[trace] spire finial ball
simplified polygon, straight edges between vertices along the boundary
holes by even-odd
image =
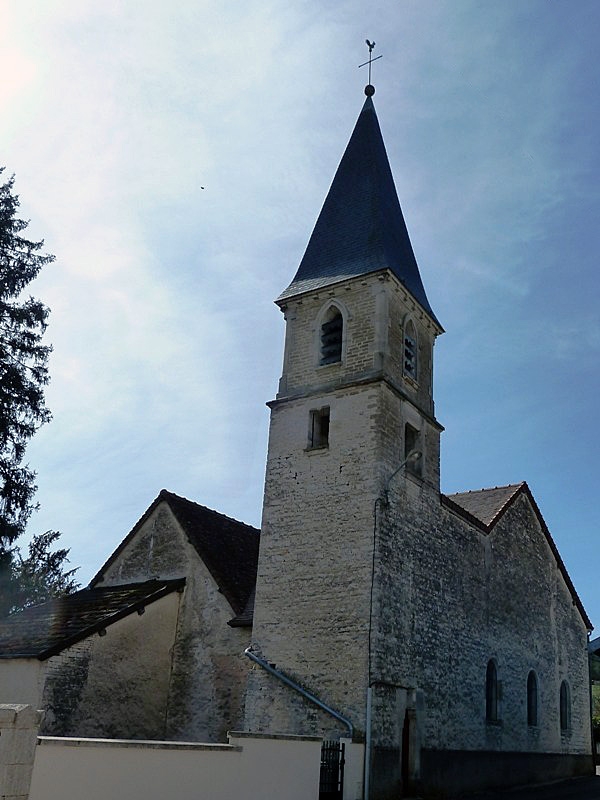
[[[364,91],[366,96],[369,97],[373,96],[375,93],[375,88],[373,85],[369,84],[365,87]]]

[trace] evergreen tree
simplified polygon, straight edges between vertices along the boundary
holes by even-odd
[[[21,235],[29,223],[18,218],[19,199],[13,192],[14,176],[0,186],[0,598],[5,594],[12,577],[12,562],[15,555],[14,542],[23,531],[34,508],[35,474],[24,461],[25,449],[30,439],[39,426],[51,418],[44,402],[44,388],[48,381],[47,361],[51,348],[41,343],[49,311],[41,302],[31,297],[24,299],[20,297],[23,290],[38,274],[42,267],[54,260],[54,256],[42,253],[43,241],[33,242]]]
[[[11,580],[6,591],[0,597],[0,618],[10,613],[21,610],[29,606],[45,602],[52,598],[75,591],[79,586],[74,577],[78,568],[67,569],[69,549],[50,550],[60,536],[59,532],[50,530],[33,537],[28,546],[28,554],[25,558],[18,549],[14,550],[11,566]]]

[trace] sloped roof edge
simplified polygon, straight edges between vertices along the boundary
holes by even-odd
[[[525,495],[528,499],[536,516],[569,591],[584,623],[589,631],[593,631],[593,626],[585,610],[547,525],[527,483],[524,481],[520,483],[497,488],[510,488],[514,487],[515,491],[511,493],[505,503],[499,508],[490,522],[486,523],[479,519],[447,495],[441,494],[441,503],[449,508],[485,533],[490,533],[510,507],[514,504],[519,496]]]
[[[215,582],[227,600],[236,615],[242,612],[250,590],[246,594],[241,602],[234,594],[223,572],[210,556],[209,552],[200,552],[197,542],[192,537],[185,521],[181,519],[178,510],[181,503],[188,504],[202,511],[215,516],[229,525],[233,524],[257,536],[257,546],[261,530],[169,491],[163,488],[126,536],[108,558],[90,582],[91,587],[101,583],[105,572],[126,548],[139,530],[154,512],[161,502],[166,502],[180,525],[188,540],[206,566]]]
[[[244,609],[255,586],[258,563],[258,550],[260,539],[260,530],[233,518],[172,493],[162,490],[172,511],[195,550],[206,566],[220,590],[227,600],[235,614],[240,614]],[[218,544],[216,548],[212,527],[215,522],[220,526]]]
[[[61,598],[56,598],[43,604],[39,608],[45,607],[62,600],[67,603],[85,595],[86,592],[92,591],[101,594],[116,591],[136,590],[134,600],[115,611],[98,617],[92,624],[86,624],[71,634],[58,639],[54,644],[36,650],[32,648],[28,651],[7,653],[0,652],[0,659],[34,658],[44,661],[92,635],[101,631],[139,610],[175,591],[183,589],[185,582],[185,578],[167,580],[154,580],[93,589],[83,589]],[[18,613],[31,613],[35,606]],[[14,618],[17,622],[19,614],[15,614]],[[141,592],[146,587],[147,592]]]
[[[289,286],[294,286],[293,294],[286,289],[274,302],[279,308],[284,309],[290,300],[300,298],[304,295],[317,289],[331,289],[356,279],[362,280],[370,276],[385,274],[393,276],[406,291],[411,294],[412,299],[421,311],[428,319],[439,334],[444,334],[445,330],[437,318],[433,315],[431,310],[424,306],[420,300],[412,294],[410,288],[402,281],[391,267],[377,267],[357,275],[348,275],[330,279],[326,282],[308,279],[303,281],[297,281]]]
[[[278,301],[282,301],[299,293],[337,283],[341,279],[363,276],[384,268],[389,268],[437,325],[441,328],[427,298],[398,197],[381,131],[371,96],[367,96],[326,196],[298,269],[291,283],[279,296]]]

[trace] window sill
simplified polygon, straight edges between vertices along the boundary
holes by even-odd
[[[412,479],[415,483],[420,484],[424,483],[424,479],[423,475],[412,471],[409,469],[405,469],[405,477]]]
[[[305,447],[304,452],[308,454],[329,452],[329,447],[330,446],[327,444],[322,445]]]
[[[334,367],[340,367],[344,364],[342,360],[339,361],[327,363],[317,363],[316,368],[317,370],[324,369]]]

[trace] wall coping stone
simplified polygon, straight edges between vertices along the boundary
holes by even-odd
[[[305,741],[323,741],[323,737],[276,733],[275,734],[258,732],[244,731],[228,731],[228,737],[235,738],[265,739],[276,740]]]
[[[107,739],[72,737],[40,736],[38,740],[38,745],[51,746],[88,747],[106,747],[177,750],[205,750],[215,752],[221,751],[226,752],[241,752],[243,747],[226,744],[212,744],[208,743],[153,740]]]

